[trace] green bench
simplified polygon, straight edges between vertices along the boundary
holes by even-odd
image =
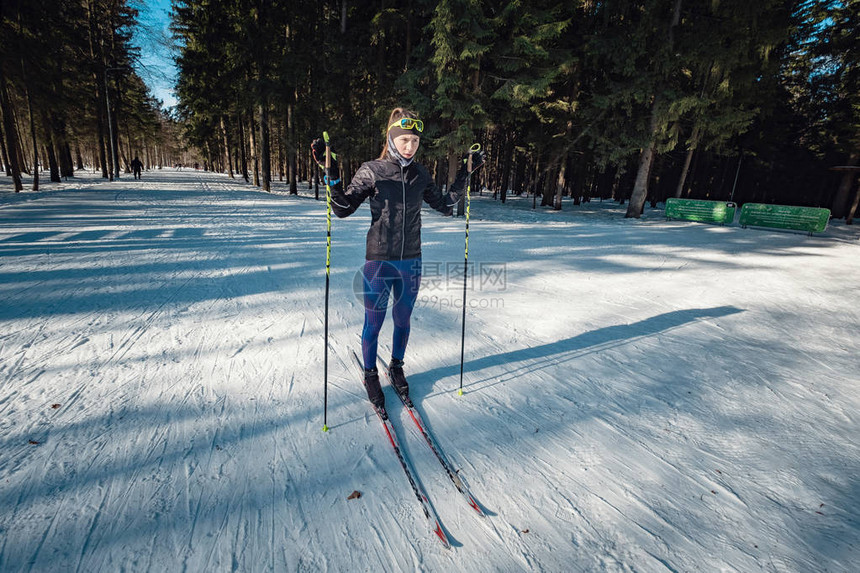
[[[810,234],[818,232],[822,232],[826,229],[830,216],[829,209],[752,203],[746,203],[742,206],[739,223],[743,227],[751,226],[804,231]]]
[[[735,204],[729,202],[668,198],[665,204],[665,218],[671,219],[719,224],[723,225],[733,223],[736,211]]]

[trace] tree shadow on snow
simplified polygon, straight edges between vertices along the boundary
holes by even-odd
[[[744,310],[731,306],[722,306],[708,309],[690,309],[674,311],[655,316],[630,324],[609,326],[546,344],[522,348],[466,361],[463,366],[465,374],[478,372],[491,367],[505,367],[503,378],[494,374],[478,379],[470,376],[471,381],[463,386],[473,392],[482,391],[495,385],[516,379],[527,373],[574,359],[586,354],[604,350],[642,338],[671,330],[699,320],[723,317],[739,313]],[[436,368],[410,376],[410,391],[416,399],[425,397],[435,381],[442,378],[459,374],[459,364]]]

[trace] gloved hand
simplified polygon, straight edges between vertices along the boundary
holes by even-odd
[[[321,168],[325,169],[325,153],[326,147],[325,142],[321,137],[313,140],[311,147],[314,159]],[[330,151],[331,157],[331,163],[330,168],[332,173],[332,177],[336,178],[339,171],[338,169],[337,156],[333,151]]]
[[[468,152],[462,156],[463,165],[460,171],[466,174],[472,174],[483,166],[486,160],[486,153],[482,150]],[[468,160],[471,155],[472,161],[472,168],[469,172],[468,165]]]

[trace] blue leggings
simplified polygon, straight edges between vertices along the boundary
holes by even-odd
[[[410,319],[418,294],[421,278],[421,258],[395,261],[366,261],[363,270],[363,295],[365,311],[365,320],[362,335],[362,349],[365,368],[372,368],[376,367],[378,338],[389,304],[390,295],[393,294],[392,315],[394,323],[392,353],[393,358],[403,360],[410,330]]]

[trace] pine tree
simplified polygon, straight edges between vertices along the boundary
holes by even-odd
[[[796,55],[788,78],[794,95],[794,102],[804,115],[811,119],[809,138],[814,150],[825,154],[832,148],[833,153],[845,166],[856,167],[860,162],[860,47],[860,0],[830,1],[823,2],[803,2],[798,11],[800,38],[796,46]],[[840,182],[832,203],[833,218],[844,218],[850,223],[857,209],[860,192],[858,185],[858,171],[845,169],[840,176]]]
[[[489,112],[494,131],[500,134],[500,144],[495,150],[500,166],[497,176],[501,187],[501,201],[505,201],[515,150],[527,141],[535,154],[547,154],[551,157],[544,163],[552,168],[563,165],[575,139],[576,104],[579,94],[579,51],[581,47],[580,25],[582,13],[575,3],[531,2],[529,3],[501,3],[494,12],[493,26],[496,32],[487,72],[490,95]],[[561,207],[559,196],[555,202],[556,209]]]
[[[457,172],[460,154],[476,140],[479,130],[487,124],[485,103],[481,88],[482,77],[481,70],[482,60],[489,51],[492,38],[492,29],[482,10],[481,2],[474,0],[444,0],[437,4],[432,18],[428,26],[432,34],[430,41],[434,49],[429,61],[434,65],[436,88],[434,113],[441,122],[442,132],[433,143],[437,150],[445,152],[448,157],[448,181],[452,182]],[[462,200],[457,214],[463,211]]]

